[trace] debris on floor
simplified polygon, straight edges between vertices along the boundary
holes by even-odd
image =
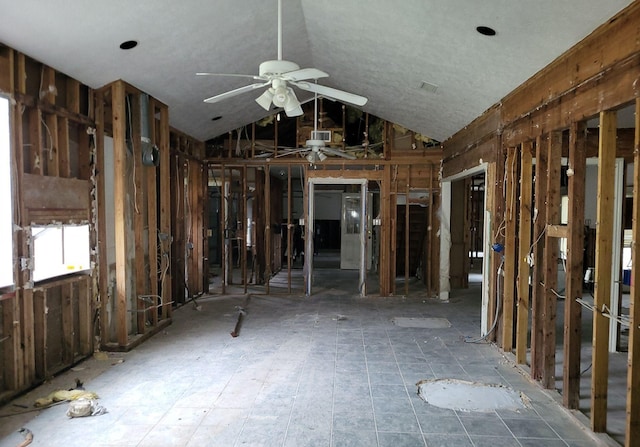
[[[431,379],[418,382],[418,394],[425,402],[436,407],[462,411],[489,412],[497,410],[509,410],[518,411],[529,407],[529,400],[527,396],[511,388],[497,384],[487,384],[456,379]]]
[[[24,436],[24,440],[19,444],[18,443],[17,447],[25,447],[31,444],[33,440],[33,433],[28,429],[24,427],[17,431]]]
[[[97,402],[95,399],[80,398],[70,402],[66,415],[70,418],[84,417],[91,416],[101,415],[107,413],[106,408],[99,404]]]
[[[332,319],[335,321],[342,321],[347,320],[347,317],[345,315],[339,314],[334,318]]]
[[[428,317],[424,318],[404,317],[394,317],[391,321],[397,326],[407,328],[420,328],[433,329],[450,328],[451,324],[449,320],[445,318],[438,318]]]
[[[239,336],[241,326],[243,317],[246,315],[246,311],[243,307],[237,306],[236,306],[238,313],[236,324],[233,331],[229,334],[234,338]]]
[[[37,399],[34,404],[35,407],[45,407],[57,402],[67,401],[71,401],[83,398],[88,399],[97,399],[98,395],[95,393],[90,391],[75,389],[71,390],[58,390],[54,391],[47,396],[46,397]]]

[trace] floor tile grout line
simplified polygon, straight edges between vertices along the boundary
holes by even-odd
[[[500,414],[496,411],[493,411],[507,429],[509,432],[520,446],[522,445],[517,437],[506,423]]]
[[[370,373],[369,368],[368,361],[366,353],[366,347],[362,325],[360,325],[360,331],[362,335],[362,342],[363,352],[365,364],[365,368],[367,375],[368,386],[373,418],[373,421],[376,439],[376,445],[380,446],[380,442],[376,417],[376,413],[373,396]]]
[[[282,443],[283,447],[286,445],[286,442],[289,431],[294,410],[294,407],[297,400],[299,390],[303,375],[302,373],[306,365],[311,351],[308,350],[302,363],[301,368],[296,385],[295,393],[293,397],[293,402],[291,403],[291,407],[289,411],[289,414]]]
[[[334,344],[334,358],[333,381],[333,390],[331,412],[330,435],[329,443],[330,441],[330,446],[333,446],[334,442],[334,432],[335,410],[336,386],[337,358],[338,334],[338,319],[336,319],[335,329]]]
[[[565,443],[565,445],[570,446],[567,442],[547,421],[540,413],[532,403],[531,408],[535,413],[538,417],[541,420],[552,430],[561,441]],[[508,379],[503,375],[499,368],[495,369],[505,381],[511,388],[516,389]],[[530,380],[528,377],[522,376],[526,380]]]
[[[424,433],[414,405],[408,390],[405,378],[401,368],[400,367],[393,344],[389,335],[388,330],[384,330],[389,340],[391,351],[394,357],[395,363],[401,377],[404,388],[410,404],[412,408],[415,419],[418,425],[423,442],[425,446],[427,445]],[[419,345],[416,340],[416,343],[419,351],[422,355],[426,363],[426,357],[421,349]]]

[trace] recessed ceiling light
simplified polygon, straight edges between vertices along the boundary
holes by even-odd
[[[129,50],[135,48],[138,44],[138,42],[134,40],[127,40],[129,41],[125,41],[120,44],[120,48],[123,50]]]
[[[437,85],[424,81],[420,83],[419,88],[426,91],[431,93],[435,93],[437,91],[438,87]]]
[[[223,117],[221,116],[216,116],[214,117],[210,120],[215,121],[219,120]]]
[[[477,32],[483,35],[488,36],[494,36],[496,35],[496,31],[492,28],[487,26],[478,26],[476,29]]]

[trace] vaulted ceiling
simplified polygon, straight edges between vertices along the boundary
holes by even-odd
[[[495,0],[403,0],[394,2],[381,0],[282,0],[283,28],[283,58],[304,67],[315,67],[331,75],[318,83],[368,97],[363,110],[440,141],[444,141],[630,3],[631,0],[549,0],[529,1]],[[215,104],[203,103],[203,99],[253,82],[245,77],[196,77],[195,72],[257,74],[260,62],[277,58],[277,0],[112,0],[99,2],[82,0],[0,0],[0,41],[95,88],[121,78],[169,105],[171,126],[204,141],[258,120],[268,114],[254,100],[261,93],[254,90]],[[139,44],[131,50],[120,50],[120,43],[133,39]],[[490,37],[477,32],[479,26],[491,27],[497,33]],[[297,92],[301,101],[310,98],[309,92]]]

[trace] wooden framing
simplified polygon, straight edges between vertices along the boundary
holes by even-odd
[[[632,225],[632,243],[631,247],[632,263],[632,277],[630,289],[630,312],[627,378],[626,411],[626,430],[625,447],[632,447],[637,439],[640,439],[640,388],[640,290],[638,286],[640,279],[640,224],[640,98],[636,98],[635,105],[635,140],[634,167]]]
[[[608,361],[609,327],[610,320],[602,313],[610,307],[610,294],[612,278],[611,267],[613,252],[613,216],[614,182],[610,180],[615,177],[616,139],[616,113],[612,111],[600,112],[600,147],[598,159],[598,189],[596,246],[594,302],[593,325],[593,345],[591,397],[591,427],[594,432],[604,432],[606,428],[608,381]]]
[[[129,350],[171,322],[171,259],[170,180],[170,151],[167,107],[150,97],[144,108],[141,101],[147,101],[148,96],[122,81],[117,81],[96,92],[98,118],[96,134],[98,172],[96,178],[99,193],[97,215],[102,223],[99,227],[99,279],[101,310],[101,346],[108,350]],[[104,196],[106,178],[100,173],[105,172],[104,158],[106,154],[103,140],[108,134],[113,138],[113,199]],[[159,167],[143,164],[142,126],[144,121],[149,121],[149,128],[143,129],[151,144],[158,148]],[[115,238],[115,278],[110,276],[105,244],[108,225],[112,225]],[[114,213],[112,222],[107,222],[106,200],[113,200]],[[143,110],[150,115],[143,118]],[[113,297],[107,296],[111,289]]]
[[[545,202],[547,194],[547,160],[548,154],[543,145],[543,139],[539,136],[536,140],[535,151],[536,164],[535,169],[535,189],[534,193],[535,201],[534,207],[536,215],[533,228],[533,239],[532,254],[534,261],[532,276],[533,280],[532,295],[531,349],[531,376],[536,380],[542,379],[543,353],[543,317],[544,289],[541,284],[544,278],[543,257],[545,241],[544,234],[546,227],[546,209]]]
[[[558,240],[547,232],[542,261],[544,273],[544,282],[542,300],[542,354],[541,381],[543,386],[548,389],[555,389],[555,383],[556,328],[558,284]],[[560,224],[560,170],[562,151],[562,132],[554,131],[548,135],[547,156],[546,219],[547,226]]]
[[[532,271],[531,376],[549,386],[552,381],[550,326],[543,316],[553,316],[552,303],[555,299],[553,281],[557,274],[550,245],[555,245],[559,238],[567,238],[567,262],[563,365],[563,405],[573,409],[578,407],[580,376],[580,306],[575,300],[581,296],[583,276],[582,256],[584,225],[584,157],[595,154],[594,136],[599,138],[599,176],[601,181],[598,194],[596,292],[594,319],[592,389],[590,414],[592,429],[597,432],[606,430],[609,333],[609,319],[603,315],[603,305],[608,307],[611,290],[611,254],[613,217],[614,165],[616,155],[630,161],[632,149],[625,129],[618,129],[616,142],[615,111],[633,101],[638,109],[638,68],[640,64],[640,51],[634,39],[640,17],[640,2],[633,3],[515,90],[443,144],[443,175],[447,177],[475,167],[480,158],[490,161],[489,167],[498,163],[484,147],[499,133],[508,148],[523,144],[522,155],[526,153],[524,145],[536,139],[534,230],[531,244],[534,261]],[[568,177],[569,195],[568,225],[562,226],[547,217],[546,199],[555,195],[554,191],[546,192],[547,151],[540,149],[545,136],[569,129],[569,166],[574,174]],[[638,371],[637,322],[630,332],[626,445],[631,447],[640,436],[639,403],[640,375]],[[519,363],[526,362],[526,326],[522,318],[516,340],[516,358]],[[636,181],[638,177],[638,114],[636,110],[634,163]],[[586,135],[584,121],[601,114],[600,131],[591,128]],[[521,251],[519,262],[523,263],[525,246],[522,236],[528,231],[526,222],[520,222]],[[524,293],[527,266],[521,266],[518,294]],[[525,186],[526,175],[522,174],[521,188]],[[541,269],[544,252],[547,268]],[[631,338],[635,336],[635,346],[631,347]],[[635,211],[634,224],[639,217]]]
[[[511,352],[513,348],[514,305],[515,293],[517,259],[515,255],[516,251],[516,219],[517,205],[516,201],[517,193],[517,173],[518,153],[517,148],[509,148],[507,151],[506,164],[505,216],[504,271],[504,282],[502,324],[503,329],[502,334],[501,346],[504,352]]]
[[[266,294],[270,294],[270,282],[272,275],[272,234],[271,197],[271,177],[268,166],[264,166],[265,176],[264,180],[265,206],[265,224],[264,229],[265,251],[266,262],[265,267]],[[311,235],[308,230],[310,226],[309,222],[305,221],[307,228],[307,241],[309,241]],[[306,249],[305,249],[308,257],[312,254]],[[277,121],[276,122],[276,130],[277,128]]]
[[[578,409],[580,396],[580,366],[582,307],[576,299],[582,297],[583,286],[583,268],[584,232],[576,230],[584,227],[585,201],[586,154],[586,143],[584,135],[585,125],[578,123],[572,123],[569,133],[569,166],[573,171],[568,180],[568,197],[569,201],[568,222],[572,223],[574,231],[568,232],[567,241],[565,292],[566,297],[564,306],[564,332],[563,345],[564,349],[563,364],[563,404],[569,409]]]
[[[528,261],[531,241],[532,197],[532,142],[522,143],[520,154],[521,161],[520,174],[519,227],[518,236],[519,245],[518,250],[518,259],[516,323],[516,363],[521,364],[526,363],[528,340],[530,293],[529,281],[530,277],[530,266]]]
[[[128,322],[128,302],[131,292],[127,276],[128,268],[128,246],[130,242],[127,236],[130,226],[130,213],[127,204],[128,187],[127,182],[129,178],[127,166],[126,130],[125,85],[121,82],[115,82],[111,88],[111,97],[112,121],[114,152],[114,200],[115,210],[114,214],[115,240],[115,256],[116,286],[115,290],[116,312],[116,335],[117,343],[121,346],[127,346],[129,329]]]
[[[0,362],[6,387],[0,390],[0,402],[28,389],[93,352],[93,303],[95,288],[89,275],[75,274],[63,279],[34,284],[30,268],[24,268],[24,262],[33,258],[34,254],[29,241],[32,224],[47,225],[53,221],[62,223],[89,222],[91,234],[95,228],[94,214],[91,208],[90,192],[93,185],[90,140],[85,131],[87,126],[93,126],[93,111],[88,105],[94,102],[88,98],[94,92],[65,75],[8,47],[4,47],[0,52],[0,90],[12,97],[11,118],[12,193],[15,198],[13,220],[15,227],[13,242],[14,276],[14,291],[0,295],[2,311],[0,324],[10,323],[10,339],[4,340],[5,355]],[[40,84],[46,92],[41,97],[39,89]],[[57,95],[56,91],[65,91],[68,95]],[[72,157],[78,161],[72,167]],[[71,139],[75,142],[72,154]],[[97,258],[91,256],[92,264]]]
[[[404,231],[405,235],[404,246],[404,277],[405,283],[404,292],[405,296],[409,296],[409,270],[410,250],[409,246],[410,242],[410,203],[411,177],[411,164],[408,167],[408,172],[406,177],[405,194],[405,217],[404,215],[405,226]]]

